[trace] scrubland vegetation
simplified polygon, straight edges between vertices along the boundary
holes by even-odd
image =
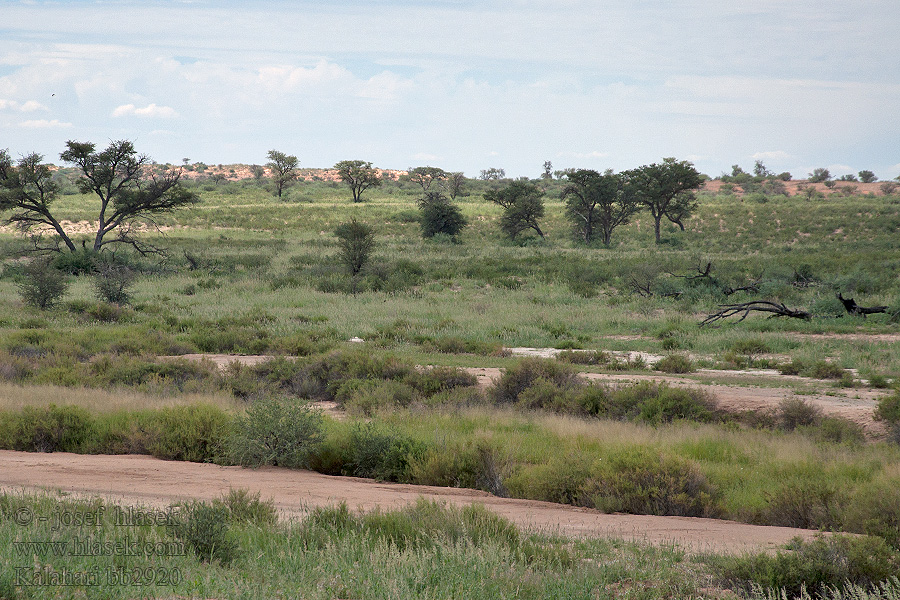
[[[470,597],[697,597],[726,585],[757,598],[782,588],[791,597],[854,586],[860,597],[897,598],[900,542],[900,325],[900,197],[893,195],[782,195],[778,186],[747,180],[753,191],[698,192],[693,216],[663,224],[659,244],[652,215],[636,211],[607,238],[584,243],[584,230],[572,221],[565,181],[550,177],[528,183],[525,213],[538,227],[515,222],[502,180],[465,180],[462,190],[431,203],[422,182],[387,179],[358,199],[340,182],[310,180],[268,190],[266,179],[181,181],[200,200],[155,217],[162,230],[132,231],[164,256],[78,247],[50,255],[48,264],[33,263],[30,241],[9,231],[0,235],[0,447],[19,450],[150,454],[167,459],[251,465],[269,464],[410,483],[481,488],[497,495],[545,500],[619,512],[709,517],[858,534],[803,543],[776,556],[686,558],[681,552],[599,540],[577,541],[527,536],[487,513],[422,504],[397,513],[355,516],[342,507],[318,511],[301,524],[226,519],[227,502],[182,507],[195,529],[146,531],[148,536],[225,536],[229,540],[172,561],[186,576],[174,593],[210,597],[271,597],[271,589],[296,589],[305,597],[458,597],[462,589]],[[684,374],[700,370],[778,369],[798,393],[767,413],[725,411],[698,379],[689,388],[655,382],[588,383],[577,373]],[[824,414],[802,398],[811,389],[853,394],[859,388],[884,390],[876,414],[884,433],[874,439],[854,423]],[[750,317],[701,328],[697,324],[719,306],[761,298],[810,312],[809,320]],[[59,171],[55,218],[75,223],[96,219],[99,201],[73,187],[72,171]],[[269,355],[261,364],[227,366],[182,358],[193,353]],[[0,496],[0,538],[16,539],[5,515],[20,501],[39,506],[46,499]],[[510,357],[509,347],[563,349],[555,360]],[[866,317],[847,315],[836,294],[886,310]],[[500,367],[504,376],[487,388],[461,367]],[[341,421],[309,407],[309,400],[334,402],[347,418]],[[452,230],[422,227],[425,210],[435,211]],[[3,570],[0,597],[30,597],[17,589]],[[652,365],[626,351],[662,355]],[[229,523],[218,534],[208,523]]]

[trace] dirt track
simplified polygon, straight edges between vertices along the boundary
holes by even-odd
[[[159,508],[187,499],[209,500],[220,497],[231,489],[246,489],[274,502],[283,518],[300,518],[310,508],[346,502],[351,509],[397,508],[423,497],[459,505],[479,503],[526,529],[556,532],[570,536],[601,536],[642,541],[653,544],[677,545],[691,552],[738,553],[771,549],[786,543],[795,536],[812,537],[816,532],[789,528],[756,526],[721,520],[692,518],[605,514],[592,510],[536,501],[498,498],[476,490],[382,483],[358,478],[325,476],[317,473],[269,467],[254,470],[244,468],[159,460],[148,456],[94,456],[59,453],[46,454],[0,451],[0,491],[60,490],[81,495],[100,496],[119,503]]]

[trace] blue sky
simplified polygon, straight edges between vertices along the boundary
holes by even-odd
[[[303,167],[327,167],[343,159],[364,159],[386,169],[433,165],[475,176],[482,169],[501,166],[510,175],[537,177],[547,159],[557,168],[627,169],[672,156],[693,161],[701,171],[715,176],[738,164],[749,170],[759,158],[772,170],[802,177],[816,167],[829,167],[835,176],[870,168],[884,180],[900,174],[900,1],[894,0],[760,0],[606,1],[572,0],[259,2],[255,1],[0,1],[0,146],[17,155],[37,150],[56,163],[66,140],[103,142],[126,138],[159,162],[263,163],[270,148],[297,155]]]

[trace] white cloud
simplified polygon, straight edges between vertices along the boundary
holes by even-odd
[[[582,159],[605,158],[609,157],[609,152],[592,151],[587,153],[571,153],[575,158]]]
[[[413,159],[421,161],[433,161],[438,160],[441,158],[436,155],[428,153],[419,153],[412,155]]]
[[[173,108],[166,106],[159,106],[154,103],[152,103],[147,106],[142,108],[138,108],[133,104],[122,105],[113,110],[112,117],[120,117],[132,115],[141,117],[158,118],[174,118],[179,115]]]
[[[49,120],[44,119],[40,120],[30,120],[19,123],[19,127],[25,128],[40,129],[65,128],[73,127],[73,123],[61,122],[57,119]]]
[[[22,112],[31,112],[39,110],[48,110],[46,106],[34,100],[29,100],[24,103],[20,103],[14,100],[0,99],[0,110],[10,109],[11,110],[16,110]]]

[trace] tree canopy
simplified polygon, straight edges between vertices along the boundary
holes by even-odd
[[[602,175],[596,171],[587,169],[579,169],[567,172],[566,176],[569,182],[563,191],[562,196],[566,201],[566,210],[573,223],[576,236],[586,243],[590,243],[599,235],[606,246],[610,245],[613,230],[620,225],[627,223],[632,215],[638,210],[638,203],[628,175],[624,173],[616,174],[608,170]]]
[[[95,194],[101,201],[91,247],[95,252],[110,244],[128,244],[143,253],[158,250],[138,241],[135,235],[135,221],[150,221],[155,216],[198,201],[198,197],[180,185],[181,170],[171,170],[161,174],[151,171],[149,157],[137,154],[131,141],[113,141],[105,150],[97,151],[94,143],[71,141],[66,142],[67,149],[60,155],[61,159],[77,166],[83,175],[76,183],[82,194]],[[14,165],[6,150],[0,153],[0,210],[14,210],[7,221],[34,236],[36,246],[43,227],[51,228],[59,240],[71,251],[76,251],[76,246],[72,238],[52,212],[51,206],[60,190],[52,180],[52,173],[48,165],[42,164],[43,156],[35,153],[25,156]]]
[[[362,192],[372,187],[379,187],[382,183],[382,179],[379,177],[376,169],[372,167],[372,163],[359,160],[346,160],[336,163],[334,167],[337,171],[340,178],[351,187],[354,202],[362,202]]]
[[[499,205],[505,209],[501,219],[501,229],[511,239],[515,239],[519,234],[528,229],[532,229],[541,237],[545,236],[539,225],[539,221],[544,215],[543,190],[534,184],[522,181],[515,181],[503,188],[484,192],[484,199]]]
[[[633,187],[638,202],[650,210],[655,226],[655,239],[658,244],[661,240],[661,221],[663,216],[684,229],[683,220],[691,215],[696,209],[696,202],[692,192],[703,184],[702,176],[689,161],[678,161],[674,158],[665,158],[662,163],[646,165],[626,172]]]
[[[442,184],[446,182],[450,174],[441,168],[435,167],[426,166],[411,168],[408,171],[408,177],[410,181],[417,184],[422,188],[423,192],[428,192],[434,183]]]
[[[298,157],[275,150],[271,150],[266,154],[269,161],[265,166],[272,172],[272,179],[275,186],[277,196],[281,199],[283,189],[291,184],[299,175],[297,171],[299,164]]]

